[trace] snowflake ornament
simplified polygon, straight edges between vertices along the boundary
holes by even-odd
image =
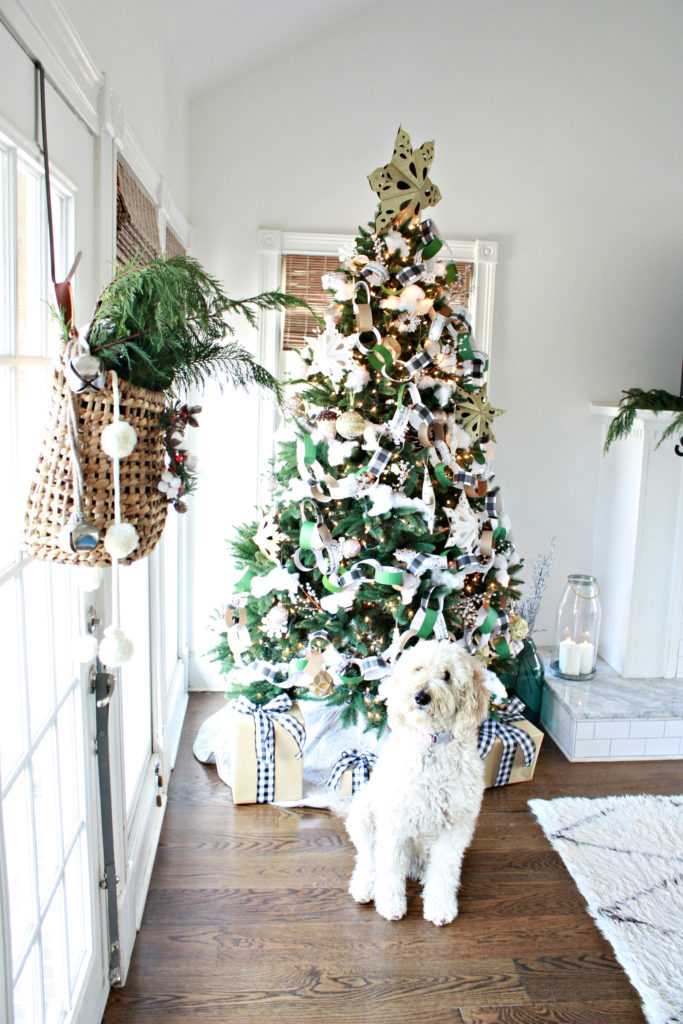
[[[415,313],[402,313],[397,319],[399,333],[412,333],[418,329],[422,319]]]
[[[350,240],[343,243],[338,250],[338,256],[341,265],[348,267],[351,261],[357,254],[357,249],[355,241]]]
[[[349,366],[352,358],[352,347],[350,339],[338,332],[334,323],[331,318],[326,318],[326,328],[321,334],[314,338],[308,338],[304,339],[310,347],[312,362],[307,368],[307,376],[319,373],[330,378],[333,383],[339,384],[343,378],[345,369]]]
[[[489,402],[484,386],[479,392],[470,394],[465,398],[458,400],[456,415],[457,422],[468,434],[471,439],[475,440],[480,437],[487,437],[495,442],[495,437],[492,430],[492,425],[495,418],[501,414],[503,410],[494,409]]]
[[[479,537],[479,516],[470,506],[463,491],[456,507],[452,509],[445,506],[444,511],[449,521],[450,532],[444,548],[456,546],[465,553],[471,553],[477,544]]]
[[[280,544],[285,537],[279,530],[276,519],[277,511],[274,507],[265,515],[259,524],[257,531],[253,538],[254,542],[262,553],[272,562],[278,562],[278,555]]]

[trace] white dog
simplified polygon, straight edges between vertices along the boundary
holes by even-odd
[[[448,641],[422,641],[399,658],[392,676],[385,685],[390,735],[382,747],[370,780],[354,795],[345,826],[358,853],[349,891],[359,904],[374,900],[377,911],[388,920],[398,920],[406,914],[406,878],[422,881],[424,918],[439,926],[451,922],[458,913],[457,897],[463,856],[472,838],[484,791],[483,765],[477,749],[478,725],[487,717],[490,694],[483,682],[484,674],[478,662],[457,645]]]

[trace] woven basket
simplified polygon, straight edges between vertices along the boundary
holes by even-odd
[[[71,394],[62,372],[57,370],[53,383],[48,423],[27,503],[23,548],[28,554],[38,559],[93,566],[110,564],[111,560],[102,543],[106,530],[115,521],[112,461],[100,448],[101,430],[113,420],[113,399],[110,373],[103,390],[76,395],[83,474],[83,519],[95,524],[100,532],[100,542],[93,551],[68,554],[58,543],[60,531],[70,521],[74,508],[74,499],[70,448],[67,427],[67,410]],[[119,379],[121,419],[133,425],[138,440],[131,455],[120,461],[121,519],[134,525],[140,538],[139,546],[120,564],[130,564],[153,550],[162,534],[167,515],[167,497],[156,489],[165,467],[164,435],[159,420],[166,404],[164,392],[152,392]]]

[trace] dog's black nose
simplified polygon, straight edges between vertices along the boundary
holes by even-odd
[[[419,690],[414,697],[415,702],[418,706],[423,707],[427,706],[431,701],[431,697],[429,693],[423,690]]]

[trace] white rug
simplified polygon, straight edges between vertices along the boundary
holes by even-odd
[[[588,908],[643,1001],[643,1009],[649,1024],[683,1024],[683,796],[623,796],[598,799],[572,798],[528,801],[550,842],[558,852],[588,904]]]

